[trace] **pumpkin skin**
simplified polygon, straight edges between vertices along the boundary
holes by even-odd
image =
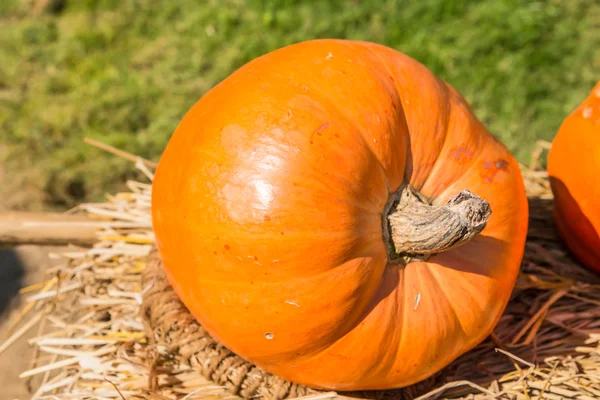
[[[600,82],[598,82],[588,96],[562,123],[549,151],[547,167],[554,199],[554,217],[558,233],[569,250],[580,262],[592,270],[600,273],[600,110]]]
[[[186,307],[214,338],[244,359],[287,380],[326,390],[358,390],[398,388],[426,379],[488,336],[500,317],[514,288],[524,250],[528,213],[525,191],[518,164],[505,147],[489,134],[457,92],[416,61],[392,49],[374,43],[340,40],[313,40],[285,47],[248,62],[202,97],[185,116],[171,138],[158,165],[153,183],[152,212],[157,247],[170,283]],[[465,188],[487,200],[493,212],[483,232],[461,247],[432,256],[425,262],[391,263],[382,228],[386,204],[403,183],[408,182],[437,205]]]

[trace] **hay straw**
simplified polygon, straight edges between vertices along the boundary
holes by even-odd
[[[143,159],[134,155],[101,142],[87,137],[83,139],[85,143],[87,143],[109,152],[120,157],[132,161],[137,163],[135,164],[141,163],[142,165],[146,165],[152,168],[156,168],[157,164],[151,161]]]
[[[0,353],[35,325],[40,325],[39,334],[29,342],[36,347],[31,368],[21,374],[22,378],[45,374],[42,383],[35,390],[34,398],[59,400],[100,399],[240,399],[223,387],[209,381],[177,355],[177,351],[149,341],[140,314],[140,307],[146,288],[141,287],[141,274],[146,267],[154,238],[151,228],[151,187],[150,182],[127,182],[128,192],[109,195],[105,203],[80,205],[68,213],[80,212],[104,218],[93,225],[99,228],[97,244],[89,249],[74,249],[54,255],[63,260],[63,265],[50,271],[48,281],[24,289],[30,302],[10,337],[0,347]],[[579,265],[569,255],[555,235],[551,214],[552,196],[546,172],[540,167],[539,159],[549,143],[540,142],[530,166],[521,165],[530,203],[530,227],[522,269],[509,305],[490,338],[458,359],[430,380],[430,387],[414,396],[404,389],[373,393],[315,393],[302,399],[317,400],[336,398],[403,399],[407,398],[430,399],[572,399],[587,400],[600,398],[600,278]],[[104,145],[93,142],[99,147],[133,161],[146,179],[151,180],[153,163]]]

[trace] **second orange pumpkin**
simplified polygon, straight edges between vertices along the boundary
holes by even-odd
[[[600,273],[600,82],[598,82],[586,98],[563,122],[553,142],[548,155],[548,171],[554,198],[554,213],[557,229],[564,242],[577,259],[593,270]]]
[[[291,45],[249,62],[211,90],[189,111],[173,135],[159,163],[153,184],[152,213],[158,249],[171,285],[187,307],[212,336],[238,355],[285,379],[318,388],[341,390],[397,388],[428,378],[488,336],[499,319],[511,295],[522,258],[527,227],[527,203],[519,166],[505,147],[492,137],[474,115],[462,96],[418,62],[385,46],[356,41],[317,40]]]

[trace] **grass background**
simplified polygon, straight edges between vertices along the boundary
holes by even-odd
[[[556,0],[534,1],[498,0],[381,0],[377,1],[337,0],[204,0],[0,0],[0,206],[15,208],[65,208],[84,200],[98,200],[107,191],[115,190],[135,172],[130,164],[81,142],[85,135],[156,161],[182,116],[208,90],[241,65],[255,57],[282,46],[307,39],[331,37],[367,40],[385,44],[418,59],[468,98],[480,120],[525,163],[537,139],[552,140],[563,118],[584,98],[600,76],[600,2],[596,0]]]

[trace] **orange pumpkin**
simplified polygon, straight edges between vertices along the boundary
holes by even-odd
[[[249,62],[203,96],[185,116],[171,138],[156,170],[152,196],[153,220],[157,247],[170,283],[187,308],[216,340],[247,360],[283,378],[317,388],[333,390],[380,389],[402,387],[427,378],[488,337],[502,313],[514,287],[524,249],[528,215],[526,197],[519,167],[507,149],[489,134],[460,95],[420,63],[392,49],[367,42],[336,40],[313,40],[282,48]]]
[[[591,269],[600,273],[600,82],[598,82],[589,95],[571,114],[566,117],[553,141],[548,157],[548,170],[551,186],[554,196],[554,217],[560,237],[576,258]]]

